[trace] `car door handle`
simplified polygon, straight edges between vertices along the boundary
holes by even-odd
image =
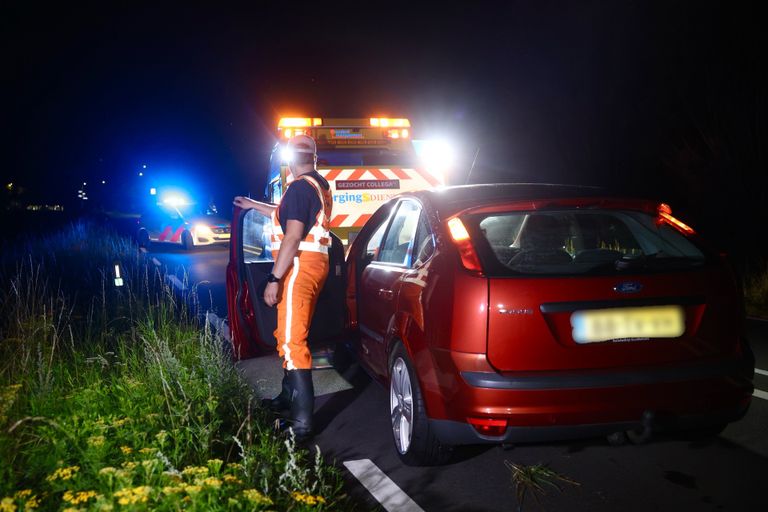
[[[381,297],[386,300],[392,300],[394,294],[392,290],[384,289],[379,289],[378,294]]]

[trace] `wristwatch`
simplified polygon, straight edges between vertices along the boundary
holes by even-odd
[[[270,283],[276,283],[280,282],[280,278],[276,277],[273,273],[269,273],[267,276],[267,282]]]

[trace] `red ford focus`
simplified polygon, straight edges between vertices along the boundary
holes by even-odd
[[[368,372],[388,387],[394,444],[402,460],[412,465],[444,462],[454,444],[525,442],[612,434],[642,440],[655,430],[686,428],[719,429],[743,416],[751,401],[754,360],[743,336],[741,298],[737,283],[720,255],[711,251],[692,229],[674,217],[667,205],[643,200],[609,198],[596,189],[540,185],[478,185],[404,194],[384,205],[371,218],[350,247],[345,264],[331,280],[323,307],[338,319],[334,327],[324,326],[327,332],[338,330],[344,316],[357,357]],[[229,269],[235,291],[230,293],[230,319],[237,349],[253,347],[260,323],[247,302],[248,284],[240,285],[237,269]],[[345,294],[346,309],[337,305]]]

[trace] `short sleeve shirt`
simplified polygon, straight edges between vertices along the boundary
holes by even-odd
[[[302,239],[306,237],[314,224],[318,214],[322,207],[322,203],[318,194],[314,187],[307,181],[303,179],[296,179],[288,187],[280,202],[278,215],[281,227],[285,234],[288,220],[296,220],[304,223],[304,231],[302,235]],[[329,183],[316,171],[312,171],[304,175],[315,179],[325,190],[329,190]]]

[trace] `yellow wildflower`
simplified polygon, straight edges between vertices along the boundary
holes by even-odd
[[[39,507],[40,503],[40,499],[35,495],[33,495],[26,501],[24,505],[24,511],[33,510]]]
[[[185,489],[188,494],[195,494],[199,493],[202,489],[203,488],[199,485],[187,485],[186,484]]]
[[[98,447],[103,445],[105,441],[105,436],[101,435],[97,436],[92,436],[88,438],[88,444],[92,446]]]
[[[155,435],[155,437],[161,444],[165,442],[167,440],[168,434],[165,430],[161,430],[158,434]]]
[[[131,471],[136,468],[137,464],[136,462],[130,461],[126,461],[121,464],[121,467],[128,471]]]
[[[312,506],[319,504],[325,504],[325,499],[321,496],[314,496],[310,494],[304,494],[296,491],[292,493],[293,499],[298,502],[306,504]]]
[[[272,500],[257,490],[255,489],[248,489],[243,491],[243,495],[247,500],[256,505],[271,505],[273,504]]]
[[[167,495],[177,494],[183,492],[185,487],[183,486],[166,486],[162,488],[163,493]]]
[[[128,455],[132,453],[133,451],[134,450],[130,447],[126,446],[121,446],[120,448],[122,452],[124,455]]]
[[[244,470],[244,466],[242,464],[236,463],[231,463],[227,465],[227,468],[232,470],[235,471],[242,471]]]
[[[88,502],[91,498],[96,498],[97,494],[95,491],[84,491],[78,492],[66,491],[63,496],[64,501],[75,505]]]
[[[31,495],[32,491],[30,489],[27,489],[18,491],[14,494],[14,498],[25,498]]]
[[[242,481],[238,478],[236,476],[227,474],[223,476],[224,483],[237,485],[242,483]]]
[[[115,427],[120,427],[126,424],[126,423],[130,422],[130,418],[121,418],[123,419],[118,419],[112,422],[112,426]]]
[[[209,471],[207,467],[197,466],[189,466],[182,471],[182,474],[185,475],[195,477],[202,477],[207,476]]]
[[[104,475],[111,475],[116,473],[117,469],[113,467],[104,467],[99,470],[99,474]]]
[[[152,488],[148,486],[140,486],[130,489],[122,489],[114,493],[113,497],[117,498],[120,505],[127,505],[139,503],[147,503]]]
[[[46,480],[52,482],[56,480],[69,480],[80,470],[79,466],[71,466],[69,467],[59,468],[55,470],[52,474],[47,477]]]
[[[197,481],[200,485],[208,487],[217,488],[221,487],[222,482],[221,481],[221,480],[215,477],[209,477],[202,480]]]
[[[17,508],[12,497],[4,497],[0,502],[0,512],[16,512]]]
[[[158,451],[154,448],[147,447],[143,448],[142,448],[138,451],[142,454],[153,454],[157,452]]]

